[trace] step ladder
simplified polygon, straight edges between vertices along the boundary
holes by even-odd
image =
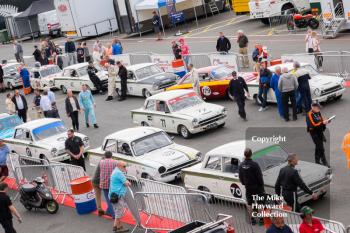
[[[334,9],[335,14],[331,16],[333,17],[325,19],[321,14],[321,26],[322,34],[323,38],[335,38],[342,29],[344,25],[347,21],[344,14],[343,3],[339,2]]]
[[[211,12],[213,16],[215,14],[213,13],[218,13],[218,14],[220,13],[215,1],[216,0],[209,0],[208,4],[210,12]]]

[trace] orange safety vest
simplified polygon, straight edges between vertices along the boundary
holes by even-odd
[[[342,147],[341,147],[346,157],[347,161],[347,166],[350,170],[350,130],[344,137],[342,144]]]

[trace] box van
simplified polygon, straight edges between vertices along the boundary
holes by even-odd
[[[49,11],[38,14],[38,22],[41,35],[49,35],[53,36],[54,35],[58,35],[58,37],[61,33],[61,27],[57,14],[56,10],[51,10],[53,11]]]

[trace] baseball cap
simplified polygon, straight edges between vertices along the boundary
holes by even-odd
[[[300,212],[305,215],[309,215],[313,213],[315,211],[313,209],[307,206],[305,206],[301,208]]]

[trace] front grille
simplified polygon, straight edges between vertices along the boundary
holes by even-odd
[[[217,115],[213,117],[200,121],[199,120],[199,125],[202,126],[215,122],[218,120],[222,119],[223,117],[224,119],[224,115],[222,114],[218,114],[220,115]]]
[[[337,85],[332,87],[321,91],[321,96],[326,95],[331,93],[342,89],[342,86],[341,85]]]
[[[193,165],[201,161],[199,161],[195,159],[193,160],[191,160],[181,164],[175,166],[168,169],[165,173],[160,176],[163,177],[173,174],[177,173],[181,171],[181,169],[192,166]]]
[[[166,84],[161,84],[159,87],[159,89],[163,89],[167,88],[176,84],[175,80],[174,82],[164,83]]]

